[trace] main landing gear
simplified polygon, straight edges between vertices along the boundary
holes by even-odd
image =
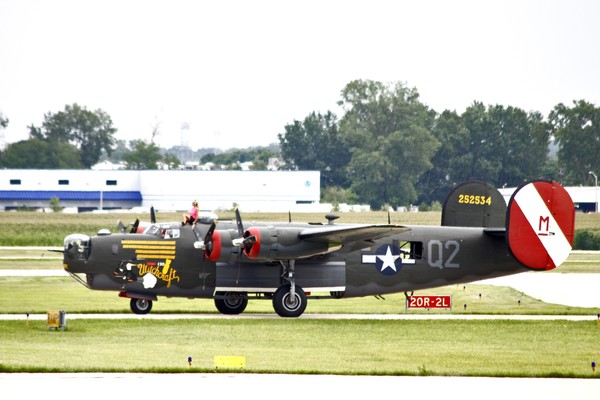
[[[217,296],[214,300],[214,304],[219,312],[226,315],[234,315],[242,313],[245,310],[248,303],[248,299],[247,295],[239,293],[225,292],[217,292],[216,295]]]
[[[281,286],[276,290],[273,296],[273,308],[278,315],[282,317],[299,317],[305,311],[307,304],[307,298],[305,293],[301,287],[295,285],[294,271],[295,261],[293,259],[286,262],[280,261],[283,268],[283,278],[290,283]]]
[[[307,304],[307,298],[305,292],[298,286],[293,287],[293,285],[287,284],[277,289],[273,296],[273,307],[277,314],[282,317],[299,317],[305,311]]]

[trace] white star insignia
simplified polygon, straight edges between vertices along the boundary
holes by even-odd
[[[391,247],[389,246],[388,245],[387,250],[385,255],[377,255],[377,259],[378,257],[383,263],[381,270],[382,271],[386,270],[387,268],[391,268],[392,270],[397,271],[396,267],[395,262],[399,257],[400,259],[400,255],[393,255],[391,251]]]

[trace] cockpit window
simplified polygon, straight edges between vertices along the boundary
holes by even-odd
[[[179,238],[180,234],[180,230],[176,228],[171,228],[167,229],[162,229],[161,232],[161,237],[164,239],[175,239]]]
[[[158,235],[160,232],[160,228],[158,225],[152,224],[154,225],[150,225],[144,232],[145,234],[154,235]]]

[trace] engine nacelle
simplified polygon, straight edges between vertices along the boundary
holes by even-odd
[[[222,262],[233,263],[238,257],[240,249],[234,246],[233,239],[239,234],[235,231],[227,230],[215,230],[212,235],[212,243],[207,248],[205,252],[205,258],[206,258],[214,262]]]
[[[280,260],[304,258],[321,254],[326,254],[329,250],[329,243],[325,242],[311,241],[304,240],[300,238],[300,234],[305,228],[279,227],[251,227],[246,230],[243,235],[245,239],[254,238],[249,244],[243,247],[243,251],[246,256],[251,259],[271,261],[269,260]]]

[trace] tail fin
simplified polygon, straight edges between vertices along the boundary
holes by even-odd
[[[514,257],[525,266],[534,270],[551,270],[563,263],[567,258],[572,248],[574,234],[575,208],[571,197],[561,185],[554,181],[533,181],[519,187],[512,196],[508,204],[506,240],[509,248]]]
[[[487,183],[478,181],[468,181],[454,187],[445,200],[442,213],[442,226],[476,227],[493,228],[500,228],[504,229],[506,225],[506,202],[498,190],[493,186]]]

